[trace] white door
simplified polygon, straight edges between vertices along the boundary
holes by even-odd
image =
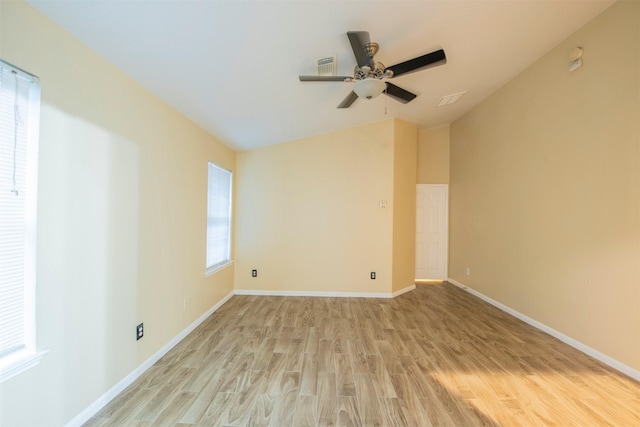
[[[416,279],[429,280],[447,280],[448,232],[448,185],[442,184],[417,184],[416,203],[417,208],[416,219]]]

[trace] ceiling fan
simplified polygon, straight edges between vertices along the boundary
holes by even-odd
[[[349,31],[347,34],[357,62],[353,76],[299,76],[300,81],[341,81],[355,83],[350,94],[336,108],[349,108],[358,97],[370,99],[383,93],[405,104],[416,98],[416,95],[385,80],[408,73],[434,66],[446,64],[445,52],[441,49],[406,61],[386,68],[382,63],[376,61],[374,57],[379,49],[379,44],[370,41],[369,33],[365,31]]]

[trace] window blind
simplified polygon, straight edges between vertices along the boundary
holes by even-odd
[[[35,253],[35,242],[33,238],[35,230],[35,173],[34,160],[37,156],[33,142],[33,127],[38,124],[31,123],[34,111],[33,102],[39,92],[38,79],[0,60],[0,358],[25,348],[33,346],[34,334],[33,292],[31,280],[34,276],[34,266],[30,259]]]
[[[212,163],[208,163],[208,193],[207,226],[206,266],[209,271],[230,261],[231,217],[231,190],[232,176],[231,172]]]

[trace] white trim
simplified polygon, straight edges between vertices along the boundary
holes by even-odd
[[[207,268],[205,271],[205,277],[208,277],[219,271],[224,269],[228,267],[233,264],[233,260],[226,260],[225,262],[219,263]]]
[[[67,427],[71,427],[80,426],[86,422],[127,387],[130,385],[148,369],[211,315],[234,295],[233,291],[227,295],[166,344],[144,362],[116,384],[65,425]]]
[[[25,350],[12,353],[0,359],[0,383],[1,383],[18,374],[38,364],[49,350],[35,352]]]
[[[454,279],[448,278],[447,281],[456,286],[477,297],[511,315],[540,330],[547,333],[552,336],[571,346],[634,379],[640,381],[640,372],[631,367],[572,338],[519,312],[501,303],[494,300],[475,290],[470,288]]]
[[[25,244],[24,277],[25,308],[24,317],[26,333],[26,348],[30,354],[28,366],[23,366],[23,370],[36,365],[47,351],[37,351],[37,344],[36,303],[37,287],[36,274],[37,236],[37,209],[38,187],[38,162],[41,95],[41,88],[38,77],[34,77],[34,85],[30,91],[29,97],[28,128],[28,135],[27,180],[27,193],[25,209]]]
[[[397,291],[392,293],[390,298],[394,298],[408,292],[412,291],[416,289],[416,285],[414,284]]]
[[[235,295],[271,296],[288,296],[319,297],[339,297],[362,298],[383,298],[387,299],[392,298],[415,289],[415,284],[396,292],[392,293],[378,293],[356,292],[336,292],[314,291],[300,291],[278,290],[253,290],[237,289],[234,291]]]

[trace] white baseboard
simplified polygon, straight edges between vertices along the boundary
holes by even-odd
[[[394,298],[408,292],[412,291],[416,289],[416,285],[414,284],[411,285],[406,287],[391,294],[391,298]]]
[[[453,279],[449,278],[447,281],[456,286],[513,316],[538,329],[543,331],[569,345],[598,360],[628,376],[636,380],[640,381],[640,371],[634,369],[629,366],[622,363],[613,358],[590,347],[554,329],[531,318],[501,303],[496,301],[473,289]]]
[[[356,292],[335,292],[313,291],[292,291],[270,290],[246,290],[236,289],[234,293],[237,295],[272,296],[293,296],[316,297],[340,297],[363,298],[394,298],[400,295],[415,289],[415,284],[393,293],[378,293]]]
[[[231,292],[203,314],[191,324],[177,335],[139,366],[116,384],[65,425],[65,427],[73,427],[80,426],[86,422],[114,398],[131,384],[163,356],[183,339],[212,314],[232,297],[235,293]]]

